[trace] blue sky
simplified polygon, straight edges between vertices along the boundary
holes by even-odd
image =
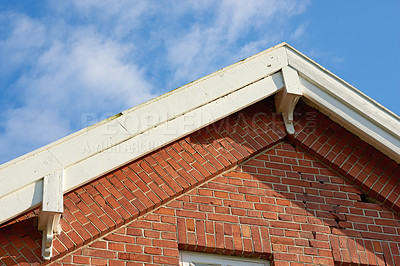
[[[253,1],[234,0],[218,1],[129,1],[95,0],[47,1],[22,0],[0,2],[0,116],[0,163],[6,162],[96,122],[143,102],[282,42],[287,42],[395,113],[400,115],[398,71],[400,36],[400,1],[392,0],[378,2],[369,0],[303,1],[267,0]]]

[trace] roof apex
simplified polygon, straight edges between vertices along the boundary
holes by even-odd
[[[44,198],[43,181],[56,173],[63,171],[63,187],[61,191],[65,193],[148,153],[274,94],[281,93],[286,107],[288,121],[297,101],[300,97],[313,106],[396,161],[400,163],[400,118],[396,115],[355,88],[284,42],[271,48],[167,93],[72,134],[48,145],[11,161],[0,166],[0,178],[4,185],[0,187],[0,224],[40,204]],[[297,87],[297,94],[287,90],[289,83]],[[289,67],[290,78],[282,70]]]

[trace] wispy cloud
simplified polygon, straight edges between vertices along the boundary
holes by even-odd
[[[3,64],[2,68],[13,68],[19,71],[18,77],[12,84],[13,89],[19,92],[19,104],[2,111],[2,116],[0,144],[0,158],[7,158],[39,147],[79,129],[86,122],[82,120],[82,114],[87,113],[100,115],[104,113],[113,114],[138,104],[154,96],[151,85],[146,81],[143,70],[133,62],[125,59],[131,58],[130,54],[134,48],[133,44],[116,42],[98,33],[91,27],[76,27],[47,25],[36,20],[23,16],[14,16],[9,18],[13,21],[14,27],[9,38],[1,44],[3,53],[11,53],[12,57]],[[56,34],[59,29],[63,34]]]
[[[283,36],[291,30],[287,25],[289,19],[294,16],[302,13],[307,5],[307,1],[221,1],[210,3],[209,9],[208,18],[207,23],[194,23],[184,31],[179,38],[172,40],[167,40],[167,49],[168,59],[175,71],[175,80],[178,81],[182,80],[189,81],[208,73],[210,69],[214,70],[249,56],[283,40]]]
[[[290,38],[290,39],[294,41],[299,41],[302,37],[303,39],[304,34],[305,34],[307,29],[308,23],[306,23],[299,25],[296,29],[296,30],[291,33]]]
[[[0,94],[9,100],[3,101],[4,107],[0,112],[0,163],[46,144],[87,125],[82,120],[82,114],[89,113],[102,117],[106,114],[114,114],[140,103],[165,91],[193,80],[269,47],[283,40],[284,36],[290,34],[297,37],[301,32],[288,26],[288,21],[293,17],[302,13],[308,5],[308,1],[129,1],[95,0],[77,1],[48,2],[48,7],[39,18],[26,13],[0,13],[0,23],[10,26],[5,30],[0,29],[0,82]]]

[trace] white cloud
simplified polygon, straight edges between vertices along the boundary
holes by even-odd
[[[256,1],[226,0],[219,2],[211,2],[209,8],[208,23],[195,23],[179,38],[167,41],[167,47],[168,59],[175,71],[175,81],[181,81],[186,82],[192,80],[216,70],[216,66],[221,67],[235,62],[267,48],[272,45],[281,41],[286,32],[287,23],[290,18],[303,12],[309,1]]]
[[[103,107],[108,105],[108,109],[122,110],[145,100],[152,96],[150,92],[151,86],[144,80],[142,71],[134,64],[130,62],[125,62],[124,57],[127,57],[131,50],[130,45],[125,45],[100,37],[89,29],[76,30],[63,42],[54,42],[39,58],[34,71],[25,75],[19,85],[28,89],[26,102],[30,105],[36,105],[46,99],[47,104],[55,108],[71,106],[75,110],[91,110],[97,112],[106,109]]]
[[[25,16],[16,14],[7,14],[1,15],[0,13],[0,23],[3,25],[8,25],[9,32],[7,32],[8,36],[0,39],[0,58],[3,58],[0,63],[1,76],[9,74],[9,73],[22,65],[30,64],[34,61],[37,55],[37,50],[41,48],[44,44],[45,34],[45,27],[41,24]]]
[[[298,41],[302,38],[303,38],[304,35],[306,31],[308,24],[300,24],[302,25],[298,26],[296,30],[290,35],[290,39],[294,41]]]
[[[2,111],[2,117],[0,141],[1,158],[9,159],[15,156],[46,144],[79,129],[87,121],[80,121],[83,113],[97,113],[100,117],[102,113],[114,114],[140,103],[154,96],[151,91],[153,87],[145,80],[143,70],[139,68],[131,58],[130,54],[134,48],[133,44],[123,44],[110,39],[95,31],[93,27],[81,27],[73,28],[66,26],[55,26],[22,16],[14,16],[9,18],[14,28],[8,39],[2,43],[3,52],[18,56],[6,62],[2,67],[12,64],[16,67],[20,64],[30,65],[29,69],[19,73],[19,77],[13,84],[14,89],[20,92],[20,106]],[[63,30],[62,34],[50,35],[50,33]],[[11,45],[16,43],[20,46]]]
[[[0,162],[37,148],[87,125],[82,119],[83,114],[94,114],[104,118],[104,114],[115,114],[157,95],[163,88],[155,89],[156,85],[165,87],[169,90],[265,49],[279,42],[292,29],[287,25],[290,18],[305,11],[308,1],[246,1],[236,0],[212,1],[130,1],[94,0],[49,2],[49,9],[36,19],[22,14],[0,13],[0,23],[10,25],[7,33],[1,32],[0,45],[0,80],[5,80],[8,85],[4,89],[4,94],[11,93],[15,98],[0,111]],[[298,29],[292,36],[299,36],[303,33]]]
[[[97,27],[99,31],[107,33],[107,36],[115,38],[123,38],[141,25],[141,16],[152,12],[155,8],[155,3],[148,1],[133,1],[97,0],[87,0],[83,1],[79,0],[74,0],[70,1],[57,2],[51,1],[49,3],[57,13],[57,15],[68,19],[69,14],[75,18],[72,19]]]
[[[6,131],[0,135],[0,162],[5,162],[5,159],[11,159],[18,155],[20,155],[56,140],[70,131],[69,121],[51,109],[29,106],[29,107],[7,110],[4,114],[4,119],[1,120]]]
[[[335,63],[343,63],[347,60],[343,57],[339,56],[335,56],[332,58],[332,62]]]

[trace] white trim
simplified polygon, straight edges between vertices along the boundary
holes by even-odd
[[[352,132],[358,135],[396,161],[400,163],[400,118],[294,49],[283,43],[152,100],[73,134],[28,154],[0,166],[0,224],[40,204],[43,197],[43,177],[64,169],[63,193],[73,189],[129,162],[220,119],[280,91],[284,86],[281,70],[287,73],[285,81],[286,85],[285,90],[294,97],[284,97],[279,103],[286,107],[279,111],[286,110],[286,124],[290,124],[291,112],[298,98],[302,93],[304,98]],[[154,119],[148,123],[149,118]]]
[[[60,219],[63,212],[63,172],[64,171],[60,170],[45,176],[43,179],[43,196],[41,212],[39,216],[38,226],[38,230],[42,231],[42,256],[45,260],[49,260],[51,258],[52,254],[53,241],[54,233],[61,233]]]
[[[64,193],[127,163],[171,142],[180,138],[233,113],[273,94],[280,90],[284,86],[280,72],[275,74],[218,99],[188,113],[176,118],[156,127],[152,127],[148,131],[133,137],[125,141],[111,147],[105,147],[105,149],[64,169],[64,178],[63,189]],[[0,218],[5,220],[9,217],[14,217],[30,208],[38,205],[42,200],[42,193],[40,190],[44,179],[39,179],[35,182],[27,185],[21,189],[7,195],[0,199],[0,203],[1,209]],[[18,204],[14,204],[16,199],[18,199]],[[81,151],[86,147],[80,147]]]
[[[337,100],[304,78],[300,77],[301,85],[304,96],[311,104],[311,106],[315,107],[351,132],[380,150],[396,161],[400,163],[400,139],[384,130],[367,116],[361,114],[343,102]]]
[[[201,263],[201,265],[224,266],[270,266],[270,262],[268,260],[264,260],[257,258],[242,257],[236,256],[224,255],[205,253],[199,252],[183,251],[179,251],[180,262],[179,266],[193,266],[200,265],[196,263]]]
[[[300,76],[301,88],[305,98],[311,102],[321,111],[346,128],[390,157],[397,162],[400,162],[400,118],[358,90],[309,59],[289,46],[287,50],[289,65],[297,70]]]
[[[65,191],[69,191],[79,186],[84,182],[87,182],[89,177],[92,179],[100,176],[109,171],[141,157],[145,154],[164,146],[184,136],[196,131],[233,113],[275,93],[283,87],[283,83],[280,73],[276,74],[252,84],[216,100],[156,127],[152,128],[145,134],[140,134],[101,153],[99,153],[66,169]],[[139,144],[144,146],[137,148]]]
[[[0,166],[0,180],[11,179],[0,190],[0,224],[39,204],[42,200],[41,191],[37,189],[42,181],[44,176],[60,169],[64,169],[64,193],[152,151],[233,113],[275,93],[283,87],[281,72],[275,73],[287,63],[285,48],[281,45],[265,51],[159,97],[100,123],[78,132],[37,151],[26,155]],[[146,122],[149,117],[156,121]],[[19,180],[14,180],[15,174],[16,172]]]
[[[293,113],[296,105],[302,94],[299,77],[297,71],[289,66],[282,67],[282,74],[285,85],[284,89],[277,94],[275,99],[275,103],[276,107],[278,113],[282,113],[283,118],[287,132],[290,134],[294,134],[295,132],[293,121]]]
[[[47,212],[45,212],[41,214],[40,218],[45,224],[43,228],[38,230],[42,230],[42,255],[43,259],[48,260],[50,260],[52,256],[53,242],[54,238],[54,234],[59,234],[61,231],[60,223],[61,213]]]
[[[343,103],[376,125],[380,127],[385,131],[399,139],[400,139],[400,118],[396,115],[355,88],[320,66],[295,50],[291,48],[287,49],[289,65],[298,71],[302,77],[317,85],[318,89],[324,91],[331,100]]]
[[[63,172],[64,171],[60,170],[45,176],[43,179],[43,196],[41,212],[39,216],[38,226],[38,230],[42,231],[42,256],[45,260],[49,260],[51,258],[52,254],[53,241],[54,233],[60,233],[61,231],[60,219],[63,212]]]

